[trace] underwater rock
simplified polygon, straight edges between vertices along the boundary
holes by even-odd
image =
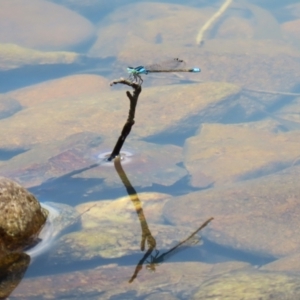
[[[94,37],[94,27],[89,21],[76,13],[62,6],[47,1],[39,0],[32,0],[29,2],[25,0],[1,0],[0,23],[0,43],[11,43],[26,47],[42,50],[52,50],[56,51],[61,50],[74,49],[92,41]],[[55,16],[55,22],[52,21]]]
[[[266,300],[270,299],[279,300],[287,299],[288,300],[299,299],[300,295],[300,291],[299,276],[279,273],[262,272],[251,270],[249,271],[234,271],[231,273],[210,279],[201,284],[198,290],[191,299],[196,300],[216,299],[229,300],[241,300],[239,299],[247,300],[262,299]]]
[[[262,90],[288,92],[295,88],[298,83],[297,79],[300,75],[300,52],[285,42],[277,40],[261,39],[256,40],[238,39],[212,39],[206,41],[203,50],[200,54],[195,52],[190,55],[191,61],[199,61],[203,71],[201,78],[203,80],[225,81],[242,86],[246,88]],[[264,95],[259,94],[259,102],[269,102]]]
[[[14,251],[15,250],[22,250],[34,242],[45,223],[48,213],[45,209],[42,208],[36,198],[24,188],[12,180],[0,176],[0,209],[1,213],[0,222],[0,249],[3,245],[8,250]]]
[[[110,154],[117,140],[103,140],[99,134],[88,132],[82,132],[68,137],[64,140],[36,146],[31,150],[10,159],[8,163],[0,163],[0,173],[19,182],[26,187],[30,187],[42,184],[51,179],[56,179],[62,176],[67,175],[76,178],[94,178],[105,179],[105,187],[110,187],[122,186],[122,183],[114,167],[113,162],[105,162],[101,155],[105,153]],[[154,183],[169,186],[173,184],[188,174],[184,168],[176,165],[182,161],[182,148],[174,145],[160,145],[139,141],[131,141],[129,138],[128,145],[124,146],[125,151],[128,155],[122,161],[122,165],[126,166],[126,172],[132,182],[136,186],[150,186]]]
[[[22,109],[22,106],[18,101],[11,97],[6,95],[0,95],[0,119],[6,118],[11,116]]]
[[[294,254],[281,258],[280,258],[265,265],[260,268],[260,270],[266,271],[270,271],[289,272],[295,272],[299,273],[300,271],[300,252],[295,254]]]
[[[111,221],[116,223],[131,222],[136,220],[137,212],[141,207],[142,204],[144,214],[148,223],[158,223],[163,224],[163,219],[162,210],[165,203],[171,196],[167,194],[149,192],[147,193],[139,193],[135,196],[133,196],[134,201],[128,196],[123,197],[111,200],[102,200],[83,203],[76,207],[77,211],[82,214],[81,219],[83,229],[84,228],[89,228],[100,227],[103,222]],[[138,202],[136,196],[140,200]]]
[[[8,44],[0,43],[0,71],[6,71],[24,67],[29,66],[33,66],[58,65],[64,65],[79,64],[83,60],[83,56],[74,52],[65,52],[61,51],[45,52],[31,49],[27,48],[14,44]]]
[[[300,252],[300,243],[298,237],[300,233],[300,222],[299,218],[300,210],[299,198],[300,190],[299,180],[300,166],[297,165],[267,176],[217,188],[213,188],[170,199],[164,206],[164,215],[167,221],[174,225],[191,226],[195,223],[208,217],[215,217],[212,223],[202,232],[202,236],[212,242],[222,246],[249,254],[258,255],[264,258],[280,258]]]
[[[219,38],[228,39],[276,39],[280,40],[282,38],[280,26],[278,22],[271,12],[258,6],[254,5],[248,1],[238,0],[240,1],[234,1],[230,6],[228,13],[224,15],[219,21],[217,25],[213,25],[211,31],[215,32],[215,34],[210,34],[212,38],[221,39]]]
[[[119,6],[121,6],[128,3],[128,2],[132,2],[134,0],[114,0],[110,1],[104,0],[87,0],[83,1],[79,0],[50,0],[50,1],[64,6],[84,16],[89,19],[95,20],[99,20],[100,18],[104,16],[107,11],[114,9]]]
[[[97,267],[89,270],[85,270],[24,279],[12,294],[11,296],[21,300],[39,298],[66,299],[71,298],[86,299],[90,297],[105,299],[135,299],[136,297],[144,299],[146,296],[155,295],[158,300],[162,293],[167,293],[181,299],[190,299],[195,288],[211,277],[229,272],[231,270],[236,270],[248,268],[248,264],[241,262],[234,262],[218,264],[207,264],[199,262],[172,262],[163,264],[157,267],[155,272],[149,272],[144,266],[138,274],[136,279],[129,284],[129,281],[134,273],[135,269],[135,265],[119,266],[115,264],[111,264]]]
[[[167,55],[171,55],[177,53],[172,57],[177,57],[182,51],[175,52],[173,48],[186,47],[190,50],[200,26],[214,13],[215,8],[211,7],[207,7],[203,9],[176,4],[153,2],[138,2],[115,8],[106,18],[106,22],[100,23],[98,28],[97,39],[89,51],[89,55],[96,56],[107,57],[113,55],[119,57],[124,63],[132,65],[135,62],[137,66],[143,63],[157,63],[147,59],[154,59],[153,54],[154,53],[159,53],[158,58],[163,59]],[[150,57],[150,52],[146,47],[154,45],[159,47]],[[132,55],[133,48],[138,55]],[[131,55],[129,54],[130,49]]]
[[[65,97],[44,102],[24,110],[13,116],[1,121],[0,132],[0,148],[16,148],[48,143],[66,139],[70,135],[87,131],[95,132],[104,137],[117,139],[125,122],[129,108],[128,100],[124,91],[104,92],[99,94],[96,88],[92,94],[86,93],[79,97],[71,93],[71,98],[66,92]],[[135,119],[135,125],[130,136],[147,137],[160,136],[164,141],[177,138],[184,134],[189,134],[198,128],[200,123],[217,121],[234,111],[239,104],[238,96],[240,91],[239,87],[228,83],[208,82],[208,83],[189,85],[177,85],[147,88],[143,90],[142,99],[138,106]],[[40,86],[30,86],[24,93],[34,93]],[[55,84],[51,81],[47,83],[52,86],[53,94],[55,90]],[[38,103],[38,97],[33,101]],[[55,82],[59,87],[59,81]],[[14,135],[14,139],[9,138]]]
[[[284,132],[275,133],[249,127],[242,124],[224,125],[226,124],[203,124],[199,134],[186,140],[184,148],[184,162],[185,166],[191,175],[191,185],[194,187],[201,187],[201,179],[203,175],[211,179],[211,182],[216,186],[250,179],[274,173],[293,165],[294,161],[298,161],[300,144],[299,140],[300,136],[300,131]]]
[[[103,93],[105,90],[109,90],[109,84],[108,80],[103,77],[98,75],[84,74],[78,74],[76,75],[72,75],[52,80],[47,81],[36,85],[23,88],[14,91],[9,93],[8,95],[13,98],[19,101],[20,104],[25,107],[31,107],[40,104],[44,102],[59,100],[59,98],[62,102],[68,99],[77,99],[89,97],[91,95],[95,95]]]
[[[286,38],[294,45],[298,47],[299,50],[300,46],[300,19],[299,19],[291,21],[287,22],[286,22],[282,24],[282,30]]]
[[[275,112],[274,114],[276,118],[278,117],[282,120],[286,121],[285,127],[289,130],[299,130],[300,128],[300,97],[298,97],[280,109]]]
[[[71,264],[80,261],[87,261],[95,259],[111,259],[120,258],[132,255],[136,256],[137,260],[141,259],[141,225],[139,224],[138,217],[136,222],[122,222],[117,223],[104,220],[98,227],[89,228],[67,234],[61,237],[49,255],[49,264]],[[161,253],[167,251],[178,243],[190,236],[201,224],[196,224],[194,230],[184,227],[153,224],[149,224],[149,228],[152,235],[156,241],[157,248],[161,249]],[[194,244],[201,243],[201,238],[197,236],[193,239]],[[182,251],[187,247],[183,244]]]
[[[0,173],[17,181],[27,188],[41,184],[52,178],[56,178],[81,169],[86,168],[97,162],[90,157],[86,156],[88,152],[100,146],[102,142],[102,137],[95,133],[85,132],[72,135],[62,141],[54,142],[44,145],[37,146],[33,149],[22,154],[14,157],[7,163],[0,164]]]
[[[160,59],[176,57],[180,54],[180,58],[184,60],[192,67],[201,67],[201,74],[178,74],[178,80],[230,82],[248,88],[281,91],[289,91],[297,86],[300,75],[300,53],[282,39],[280,27],[277,21],[269,11],[254,5],[248,1],[234,1],[232,7],[229,12],[222,16],[221,25],[212,28],[205,37],[204,45],[200,49],[197,40],[197,35],[201,30],[205,23],[216,11],[215,6],[197,8],[163,3],[137,3],[121,7],[113,11],[107,18],[110,22],[101,23],[98,32],[98,39],[90,50],[90,54],[100,57],[107,57],[114,53],[121,65],[130,65],[137,66],[143,64],[159,63],[159,61],[153,61],[153,53],[160,53]],[[239,25],[229,24],[228,32],[222,33],[222,20],[225,19],[224,23],[230,22],[230,17],[237,14],[241,15],[248,31],[242,36]],[[153,74],[148,76],[144,84],[160,85],[175,81],[170,74],[161,76],[155,81]],[[218,38],[218,30],[220,35],[225,34],[226,38]],[[139,23],[138,29],[135,22]],[[135,56],[132,55],[134,49]]]
[[[187,175],[187,171],[179,165],[182,160],[182,148],[176,145],[162,144],[163,145],[134,140],[129,138],[121,151],[121,158],[123,156],[121,163],[124,167],[125,171],[133,186],[139,186],[143,187],[150,186],[157,184],[165,186],[170,186]],[[103,162],[105,154],[105,153],[98,154],[98,162],[103,161],[100,165],[74,175],[73,178],[103,178],[105,186],[112,188],[112,187],[123,186],[123,184],[114,166],[113,162]],[[105,147],[110,150],[106,152],[106,155],[110,154],[116,141],[111,140],[107,140],[101,145],[102,149]],[[110,144],[110,148],[106,147]]]

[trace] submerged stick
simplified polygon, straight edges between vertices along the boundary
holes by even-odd
[[[196,44],[201,46],[204,42],[204,35],[207,30],[209,30],[213,23],[222,16],[222,15],[227,9],[232,2],[232,0],[225,0],[225,1],[216,13],[206,22],[200,30],[197,36],[196,40]]]
[[[135,122],[134,120],[135,116],[135,111],[139,95],[140,94],[142,90],[141,85],[138,84],[122,78],[121,79],[112,81],[110,84],[111,86],[119,83],[131,86],[134,90],[132,95],[129,91],[125,92],[130,101],[130,107],[128,117],[126,122],[123,128],[120,136],[112,152],[108,158],[107,161],[112,161],[115,157],[119,155],[122,147],[125,141],[131,130],[131,129]]]

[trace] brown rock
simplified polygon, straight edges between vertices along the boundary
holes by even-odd
[[[89,53],[96,56],[106,57],[115,54],[123,65],[131,65],[135,66],[154,63],[153,53],[159,53],[162,60],[166,58],[179,57],[188,63],[186,64],[203,69],[201,75],[191,74],[178,75],[182,78],[191,80],[222,81],[230,82],[241,86],[256,89],[288,91],[298,84],[297,80],[300,76],[300,53],[285,42],[281,40],[281,31],[277,21],[269,12],[257,6],[242,1],[239,5],[238,11],[251,16],[250,21],[241,26],[240,19],[237,26],[231,23],[232,11],[229,18],[225,22],[224,33],[222,23],[216,30],[216,34],[206,35],[203,47],[199,48],[197,44],[197,36],[205,22],[214,14],[215,8],[208,7],[200,9],[190,8],[178,5],[157,3],[141,3],[129,5],[116,10],[110,15],[106,26],[101,25],[98,32],[98,38]],[[152,81],[156,84],[168,82],[167,79]],[[152,80],[153,74],[147,77],[146,84]],[[231,37],[230,39],[218,38],[219,37]],[[124,26],[124,17],[128,20]],[[161,12],[153,14],[153,10]],[[163,78],[171,78],[169,74]],[[243,31],[247,26],[247,33]]]
[[[155,272],[147,272],[144,267],[139,273],[137,277],[132,283],[128,283],[135,270],[135,266],[119,266],[111,264],[104,266],[100,266],[94,269],[40,277],[24,279],[11,296],[20,299],[26,299],[42,297],[53,298],[66,298],[75,296],[83,299],[90,295],[104,299],[111,299],[117,295],[123,300],[125,295],[129,295],[131,300],[137,295],[143,297],[156,294],[156,299],[160,299],[159,295],[163,292],[176,296],[182,299],[182,294],[186,295],[186,299],[190,299],[192,291],[202,283],[210,276],[214,276],[232,270],[247,268],[247,264],[239,262],[229,263],[225,263],[226,267],[221,264],[213,265],[196,262],[185,262],[183,263],[166,263],[157,268]],[[220,266],[223,271],[220,270]]]
[[[9,250],[17,250],[22,249],[32,243],[42,228],[47,218],[47,211],[42,208],[36,198],[24,188],[15,182],[6,178],[2,177],[0,179],[0,209],[1,213],[0,222],[0,245],[4,245]]]
[[[0,95],[0,119],[6,118],[11,116],[22,109],[22,107],[18,101],[6,95]]]
[[[300,273],[300,253],[296,253],[296,254],[281,258],[263,266],[263,267],[259,268],[262,270],[271,271],[277,271],[296,272]]]
[[[281,34],[280,27],[277,21],[273,15],[267,10],[259,6],[254,5],[247,1],[238,1],[231,4],[227,13],[213,28],[216,33],[213,38],[246,39],[252,38],[257,39],[281,39]],[[210,34],[208,37],[212,38]]]
[[[74,65],[79,64],[82,60],[82,55],[78,54],[74,52],[58,51],[52,51],[48,52],[30,49],[13,44],[6,44],[0,43],[0,71],[6,71],[20,68],[30,66],[35,66],[39,70],[38,68],[45,67],[53,65],[64,65],[66,66],[74,64]]]
[[[125,122],[129,108],[128,99],[123,91],[100,93],[96,92],[82,97],[73,96],[66,99],[57,99],[50,101],[46,101],[37,106],[22,111],[16,115],[1,121],[0,132],[0,148],[31,148],[34,144],[45,143],[62,140],[73,134],[89,131],[108,137],[118,136]],[[240,88],[229,83],[210,83],[182,86],[184,85],[150,88],[143,91],[136,115],[136,122],[132,133],[141,137],[147,137],[158,134],[164,134],[168,136],[182,134],[198,128],[199,124],[208,120],[219,120],[236,106],[238,101],[237,96]],[[51,80],[50,84],[55,91],[55,84]],[[33,86],[32,94],[37,87]],[[38,97],[33,102],[39,102]],[[28,87],[26,93],[30,92]]]
[[[282,29],[284,34],[290,41],[290,42],[299,47],[300,47],[300,19],[299,19],[291,21],[287,22],[286,22],[282,24]]]
[[[300,211],[299,198],[300,188],[298,180],[300,172],[300,166],[295,166],[280,172],[254,180],[249,180],[242,183],[220,188],[210,189],[200,192],[196,192],[169,200],[164,208],[164,214],[168,221],[174,224],[188,226],[194,226],[194,224],[213,216],[214,220],[202,231],[202,235],[208,239],[224,246],[264,256],[275,257],[282,257],[300,252],[300,245],[298,237],[300,227],[298,218]]]
[[[61,237],[50,253],[49,264],[53,264],[58,265],[75,263],[79,261],[87,261],[97,259],[113,259],[125,257],[131,255],[139,256],[140,252],[145,250],[141,250],[141,236],[146,237],[145,244],[146,249],[150,246],[153,239],[156,241],[156,248],[161,249],[161,254],[169,250],[173,247],[189,237],[202,224],[198,224],[192,229],[180,226],[174,226],[154,224],[149,224],[145,231],[145,224],[139,220],[137,215],[135,221],[127,222],[110,222],[105,220],[97,227],[89,228],[67,234]],[[200,239],[198,236],[193,239],[193,242],[200,244]],[[163,262],[164,258],[157,262],[159,263]],[[144,230],[142,234],[141,230],[142,226]],[[154,250],[153,255],[156,255]]]
[[[267,300],[290,300],[299,299],[300,295],[299,288],[299,276],[295,276],[286,274],[280,274],[247,270],[248,271],[240,271],[234,272],[208,280],[204,283],[203,283],[195,294],[191,299],[196,300],[216,299],[233,300],[252,300],[256,299]]]
[[[30,107],[41,103],[49,101],[58,100],[64,101],[68,99],[77,99],[89,97],[89,96],[103,93],[105,90],[109,90],[109,82],[101,76],[95,75],[90,75],[86,74],[84,75],[75,75],[69,76],[28,87],[20,89],[16,91],[9,93],[10,96],[19,101],[22,105],[26,107]]]
[[[104,140],[98,134],[89,132],[83,132],[69,136],[65,140],[59,141],[54,141],[47,144],[36,146],[32,149],[16,156],[10,159],[9,163],[5,162],[0,163],[0,173],[17,181],[28,187],[39,185],[51,178],[56,178],[66,175],[82,178],[102,178],[106,181],[102,187],[107,186],[111,187],[124,186],[115,169],[113,163],[103,162],[104,158],[101,154],[110,154],[117,140]],[[134,186],[150,186],[154,183],[169,186],[185,176],[188,172],[183,168],[176,164],[182,161],[182,148],[174,145],[160,145],[144,142],[128,140],[121,153],[128,154],[122,162],[127,173]]]
[[[274,133],[259,129],[252,128],[241,125],[203,124],[199,135],[187,139],[185,144],[184,151],[185,155],[184,162],[186,167],[192,176],[191,181],[192,186],[197,187],[203,186],[202,181],[203,174],[213,182],[215,186],[253,178],[272,173],[284,168],[290,167],[299,156],[299,147],[300,149],[299,136],[300,132],[296,131],[285,133]]]
[[[52,2],[63,5],[74,11],[78,13],[94,20],[98,20],[100,18],[98,17],[103,17],[108,10],[110,10],[114,9],[119,6],[122,6],[128,3],[132,2],[132,0],[115,0],[111,1],[101,0],[88,0],[84,1],[78,0],[51,0],[51,3]]]
[[[101,223],[109,221],[117,223],[126,222],[131,222],[137,218],[137,210],[141,209],[141,204],[143,204],[143,211],[148,223],[158,223],[163,224],[163,219],[162,210],[164,205],[170,196],[170,195],[159,193],[139,193],[137,196],[140,201],[135,202],[128,196],[112,200],[104,200],[88,202],[81,204],[76,207],[77,211],[82,215],[81,219],[83,228],[91,228],[101,226]]]
[[[10,178],[16,180],[26,187],[30,187],[41,184],[51,178],[59,177],[80,169],[86,168],[97,162],[94,158],[85,156],[95,148],[102,144],[102,140],[99,135],[92,133],[78,133],[70,136],[63,141],[55,142],[45,145],[37,146],[33,149],[25,152],[10,159],[9,163],[3,163],[0,165],[1,173]]]
[[[163,51],[158,53],[161,59],[167,52],[165,45],[169,46],[171,45],[175,47],[189,45],[193,43],[200,26],[205,23],[214,12],[214,8],[199,9],[186,6],[164,3],[139,2],[117,8],[107,17],[106,26],[101,25],[98,30],[98,36],[97,40],[89,52],[91,55],[105,57],[114,55],[117,56],[125,49],[130,49],[136,53],[135,57],[141,60],[136,64],[147,63],[144,59],[146,55],[140,51],[140,46],[146,47],[153,44],[164,44]],[[131,63],[134,58],[131,54],[131,59],[124,62]],[[153,56],[147,59],[156,59]],[[126,22],[121,21],[126,19]]]
[[[280,109],[275,113],[275,116],[278,117],[282,120],[286,121],[286,128],[290,129],[291,130],[299,130],[300,128],[300,97],[298,97],[291,102]]]
[[[37,0],[33,0],[29,2],[25,0],[1,0],[0,25],[0,43],[13,43],[21,46],[43,50],[58,50],[74,48],[91,41],[94,36],[94,28],[90,22],[77,14],[61,6],[45,1]],[[52,21],[55,15],[55,22]]]
[[[122,163],[124,169],[133,186],[143,186],[141,187],[151,186],[154,184],[169,186],[173,184],[188,174],[184,168],[176,165],[182,161],[182,148],[178,146],[165,144],[166,145],[161,145],[128,139],[121,152],[121,156],[124,156]],[[119,186],[123,184],[112,163],[102,163],[99,166],[74,175],[74,177],[85,178],[105,178],[104,182],[106,186],[113,187]],[[105,153],[110,154],[112,147],[117,143],[110,139],[103,144],[101,153],[105,149],[110,149]],[[108,144],[111,148],[106,148]]]

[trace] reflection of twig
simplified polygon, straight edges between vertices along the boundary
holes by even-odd
[[[141,270],[143,265],[146,260],[151,254],[153,250],[153,248],[149,248],[143,257],[138,263],[135,269],[134,273],[131,278],[130,277],[129,283],[132,283],[137,276],[138,274]]]
[[[131,184],[124,171],[121,165],[120,155],[114,159],[114,165],[117,172],[126,189],[129,196],[135,208],[137,214],[140,221],[142,231],[141,246],[141,250],[144,251],[145,249],[145,245],[146,241],[149,248],[143,258],[137,265],[134,274],[129,282],[132,282],[136,277],[138,273],[142,268],[143,263],[156,247],[156,240],[152,235],[149,229],[142,207],[141,203],[135,190]]]
[[[108,161],[110,161],[120,154],[120,151],[124,143],[126,138],[129,134],[131,130],[131,129],[135,122],[134,119],[135,115],[135,111],[139,95],[140,94],[142,90],[140,85],[125,79],[121,78],[122,79],[112,81],[110,84],[111,86],[119,83],[127,85],[133,87],[134,91],[132,95],[129,91],[125,92],[130,101],[130,105],[129,114],[126,122],[124,126],[123,127],[121,134],[113,150],[108,159]]]
[[[300,93],[292,93],[286,92],[274,91],[260,90],[244,88],[242,89],[248,92],[259,93],[260,93],[276,95],[281,95],[285,96],[298,97],[300,96]]]
[[[211,26],[226,10],[232,2],[232,0],[225,0],[225,2],[223,4],[215,14],[206,22],[200,30],[197,36],[196,40],[196,44],[201,46],[204,42],[204,35],[205,33]]]
[[[160,251],[157,251],[155,256],[151,256],[151,261],[147,266],[147,268],[153,270],[151,271],[155,271],[155,266],[160,263],[164,261],[164,257],[166,256],[184,244],[188,241],[192,239],[198,232],[209,224],[213,219],[214,218],[209,218],[208,220],[204,222],[201,226],[188,237],[184,240],[180,242],[175,246],[168,251],[158,256],[159,252]]]

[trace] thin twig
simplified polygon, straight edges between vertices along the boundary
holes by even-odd
[[[221,17],[221,16],[227,9],[232,2],[232,0],[225,0],[225,1],[216,13],[206,22],[200,30],[197,36],[196,40],[196,44],[201,46],[204,42],[204,35],[207,30],[209,30],[209,29],[216,20]]]
[[[111,86],[119,83],[131,86],[134,90],[132,95],[129,91],[125,92],[130,101],[130,107],[128,117],[126,122],[123,128],[120,136],[112,152],[107,160],[112,161],[115,157],[119,155],[122,147],[125,141],[131,130],[131,129],[135,122],[134,120],[136,107],[139,95],[140,94],[142,90],[141,85],[138,84],[130,81],[123,78],[118,79],[120,80],[115,80],[110,83]]]

